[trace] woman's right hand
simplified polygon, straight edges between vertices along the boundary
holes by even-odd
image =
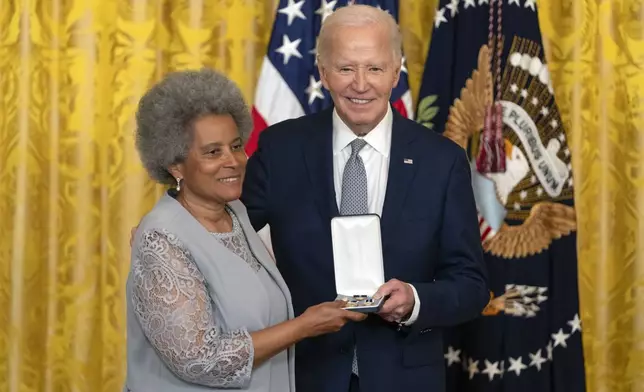
[[[302,323],[302,328],[306,337],[313,337],[325,334],[339,331],[347,322],[351,321],[358,322],[363,320],[368,316],[365,314],[342,309],[346,304],[346,302],[338,300],[336,301],[323,303],[310,307],[298,317]]]

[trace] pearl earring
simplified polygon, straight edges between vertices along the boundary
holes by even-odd
[[[176,191],[179,192],[181,188],[180,183],[181,185],[181,181],[182,179],[180,178],[176,178]]]

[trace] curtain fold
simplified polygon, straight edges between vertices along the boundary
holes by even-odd
[[[139,97],[155,81],[169,71],[207,66],[227,72],[239,85],[250,100],[276,8],[272,1],[145,0],[115,1],[55,0],[2,0],[0,7],[0,144],[0,231],[5,234],[0,237],[0,306],[3,310],[0,323],[0,391],[121,391],[125,373],[125,315],[124,286],[129,268],[129,231],[160,196],[162,189],[150,181],[140,165],[133,141],[134,115]]]
[[[238,83],[250,103],[272,25],[277,0],[132,0],[96,1],[74,0],[3,0],[0,9],[0,230],[0,372],[0,390],[9,392],[64,391],[120,391],[125,374],[125,317],[124,286],[129,266],[129,231],[160,196],[162,189],[150,181],[140,165],[133,141],[133,118],[140,95],[167,71],[208,66],[225,72]],[[589,391],[644,391],[644,222],[644,157],[644,7],[641,0],[539,0],[539,16],[557,100],[571,141],[578,219],[579,272]],[[429,43],[436,0],[401,0],[400,17],[412,91],[416,97]]]
[[[617,392],[644,391],[644,216],[644,100],[644,3],[638,0],[593,1],[589,0],[540,0],[540,25],[548,46],[547,52],[556,96],[571,143],[577,207],[580,293],[588,387],[588,391]]]

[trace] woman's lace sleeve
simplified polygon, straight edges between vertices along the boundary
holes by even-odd
[[[222,388],[242,388],[249,385],[253,365],[254,355],[252,340],[246,329],[224,332],[215,323],[213,307],[203,276],[197,267],[190,254],[173,234],[161,230],[144,232],[135,254],[132,267],[133,305],[144,333],[172,372],[185,381],[206,386]]]

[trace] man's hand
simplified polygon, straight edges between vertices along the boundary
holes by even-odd
[[[395,279],[391,279],[379,288],[374,297],[379,298],[389,295],[389,298],[386,300],[378,314],[384,319],[390,322],[400,322],[409,316],[414,308],[415,302],[413,291],[409,284]]]

